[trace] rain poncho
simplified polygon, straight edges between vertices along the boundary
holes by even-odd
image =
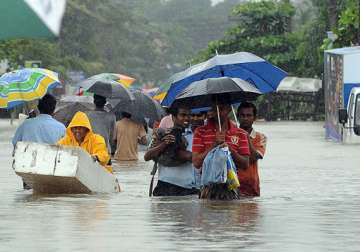
[[[78,146],[87,151],[91,155],[97,157],[101,165],[111,172],[112,172],[111,166],[107,165],[110,159],[106,146],[105,141],[103,137],[97,134],[93,133],[89,120],[86,114],[82,112],[77,112],[74,116],[66,130],[66,133],[64,137],[57,142],[61,145],[72,146]],[[85,127],[89,130],[82,143],[79,145],[73,134],[71,130],[72,127],[80,127],[78,126]]]

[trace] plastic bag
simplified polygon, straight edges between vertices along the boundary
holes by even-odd
[[[202,169],[201,182],[201,186],[204,186],[212,184],[227,184],[229,190],[233,190],[237,189],[240,185],[239,181],[237,176],[236,167],[234,163],[229,150],[227,146],[222,148],[216,147],[208,153],[204,160]]]
[[[206,186],[212,184],[221,184],[226,183],[227,177],[227,164],[226,166],[227,159],[227,155],[221,148],[217,147],[213,149],[206,155],[206,156],[204,160],[202,168],[201,181],[201,186]]]
[[[228,187],[228,189],[233,190],[237,189],[240,185],[236,170],[236,166],[235,165],[228,147],[223,148],[224,151],[227,155],[227,159],[226,163],[227,167],[227,178],[226,182]]]

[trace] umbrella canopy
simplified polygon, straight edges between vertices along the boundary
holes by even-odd
[[[78,87],[83,89],[85,91],[99,95],[109,98],[116,98],[121,100],[124,102],[130,102],[134,100],[134,97],[128,89],[114,80],[99,80],[95,78],[89,78],[77,84]]]
[[[182,91],[176,98],[171,107],[175,107],[181,105],[179,104],[184,104],[188,105],[192,108],[199,108],[211,106],[215,103],[217,99],[223,99],[225,96],[230,105],[231,104],[247,100],[253,100],[262,93],[259,90],[249,83],[243,80],[237,78],[221,77],[219,78],[211,78],[194,82]]]
[[[66,127],[69,124],[76,112],[80,111],[85,112],[90,111],[95,109],[95,107],[93,101],[93,97],[89,96],[82,96],[70,95],[62,98],[57,104],[54,114],[54,118],[59,121],[63,123]]]
[[[119,74],[113,74],[118,78],[115,80],[126,87],[128,87],[134,83],[136,79],[133,78],[125,75]]]
[[[167,92],[169,89],[171,85],[171,83],[163,83],[165,84],[161,84],[158,89],[156,93],[154,94],[153,99],[154,99],[160,102],[161,103],[163,99],[164,99],[167,94]]]
[[[154,95],[153,99],[160,102],[164,99],[167,93],[166,92],[162,92],[160,93],[159,93],[155,95]]]
[[[71,103],[77,102],[87,104],[93,104],[94,99],[93,98],[92,96],[86,96],[70,95],[66,95],[61,98],[57,104],[57,106],[60,106],[67,105]]]
[[[129,87],[134,83],[136,79],[122,74],[110,73],[103,73],[95,75],[94,75],[89,78],[90,79],[106,81],[111,81],[111,80],[115,81],[128,88]]]
[[[316,92],[318,92],[320,88],[321,89],[322,85],[322,81],[319,79],[307,78],[289,77],[285,77],[281,82],[277,89],[277,92],[294,93]]]
[[[51,71],[46,69],[36,68],[26,68],[24,69],[18,70],[3,74],[0,78],[0,108],[11,108],[24,102],[33,100],[38,99],[44,96],[47,92],[49,90],[60,84],[57,73]]]
[[[146,94],[153,98],[157,93],[159,91],[159,87],[156,87],[152,88],[143,88],[141,91]]]
[[[287,76],[287,73],[271,64],[265,60],[253,54],[246,52],[239,52],[234,54],[222,55],[217,55],[205,62],[193,66],[183,71],[172,76],[169,81],[171,85],[165,97],[162,102],[162,106],[169,106],[174,100],[177,94],[178,94],[193,82],[209,78],[223,77],[223,76],[242,79],[252,84],[260,91],[264,93],[275,91],[281,80]]]
[[[0,7],[1,12],[0,19],[0,23],[3,25],[0,31],[0,39],[21,38],[55,37],[59,35],[62,18],[65,10],[66,0],[1,0]]]
[[[154,100],[149,96],[137,90],[132,92],[133,96],[134,94],[135,99],[132,103],[128,103],[115,99],[109,102],[113,105],[113,109],[111,111],[118,115],[122,112],[126,112],[132,115],[131,119],[139,123],[143,123],[147,117],[150,121],[159,120],[166,114],[164,110],[159,103]]]

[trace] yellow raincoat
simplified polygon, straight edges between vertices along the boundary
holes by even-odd
[[[97,156],[101,165],[105,167],[109,172],[112,172],[112,167],[109,165],[107,165],[110,159],[106,146],[104,138],[100,135],[93,133],[90,122],[86,114],[82,112],[77,112],[74,116],[68,127],[67,127],[65,136],[57,142],[59,145],[72,146],[78,146],[87,151],[91,155]],[[71,130],[72,127],[80,127],[78,126],[85,127],[89,130],[82,143],[79,145],[73,134]]]

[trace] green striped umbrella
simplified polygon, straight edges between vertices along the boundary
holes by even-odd
[[[9,109],[25,102],[35,100],[40,98],[44,96],[47,92],[49,90],[55,87],[60,84],[57,73],[46,69],[38,68],[27,68],[3,74],[0,78],[0,108],[5,108]]]
[[[53,37],[58,35],[60,31],[61,21],[65,8],[66,0],[0,0],[0,21],[1,25],[0,32],[0,39],[23,38],[30,38]]]

